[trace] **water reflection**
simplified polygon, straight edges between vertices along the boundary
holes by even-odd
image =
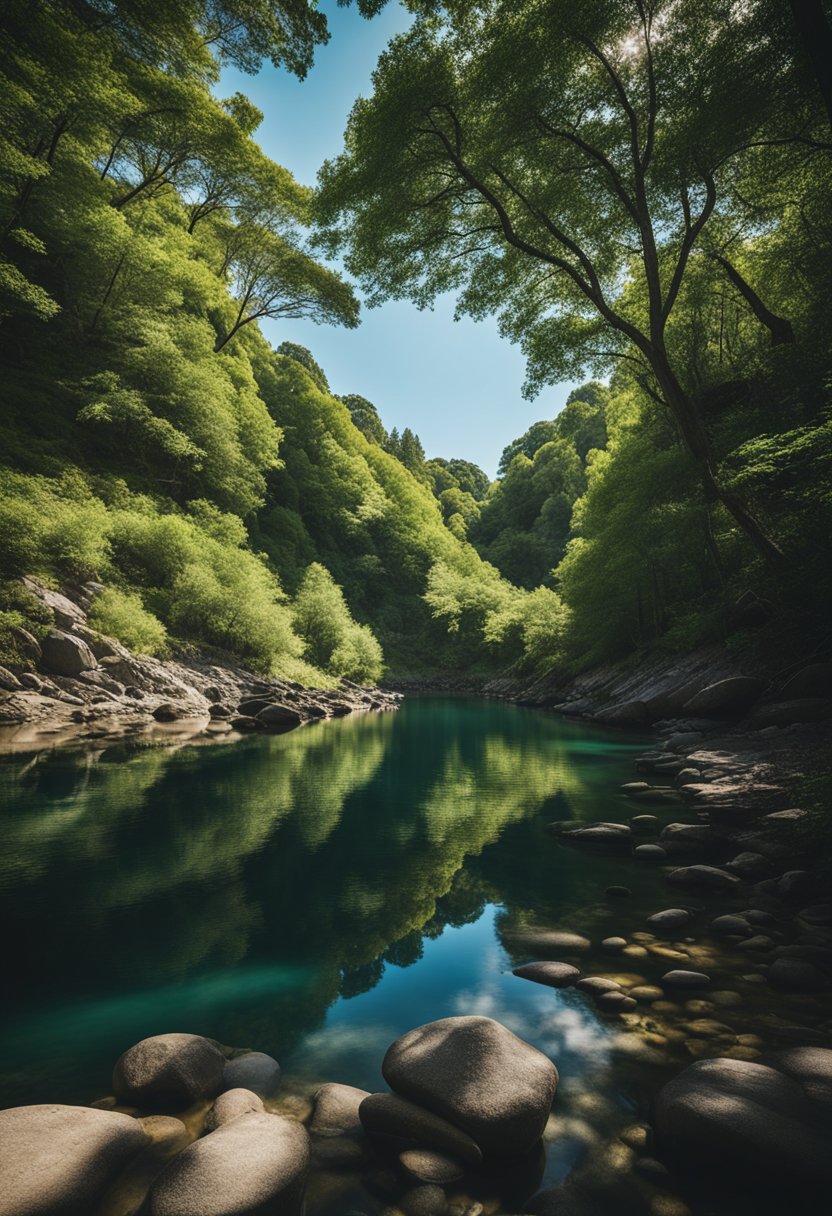
[[[0,892],[16,1006],[4,1016],[0,1050],[3,1101],[85,1100],[105,1086],[111,1062],[130,1041],[168,1029],[188,1029],[297,1060],[298,1072],[320,1070],[327,1055],[340,1079],[362,1085],[375,1075],[382,1048],[405,1027],[445,1012],[486,1008],[519,1031],[523,1005],[553,1014],[550,992],[509,999],[493,993],[505,963],[494,930],[494,908],[508,906],[510,915],[568,913],[597,899],[605,875],[574,853],[544,847],[544,825],[554,817],[606,818],[619,780],[625,779],[635,743],[494,702],[416,699],[397,712],[319,723],[281,737],[244,739],[227,746],[148,746],[135,740],[103,748],[8,757],[0,765]],[[558,1049],[595,1050],[598,1045],[574,1037],[607,1033],[559,999]],[[529,1036],[547,1043],[541,1012]],[[359,1039],[364,1065],[348,1064]],[[350,1010],[365,1020],[356,1038]],[[353,1047],[336,1042],[349,1029]],[[466,958],[452,945],[465,937]]]

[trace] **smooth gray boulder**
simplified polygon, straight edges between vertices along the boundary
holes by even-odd
[[[581,973],[578,968],[566,963],[553,961],[542,961],[529,963],[513,969],[513,975],[535,982],[557,988],[572,986],[580,977]]]
[[[206,1118],[205,1125],[205,1132],[211,1132],[241,1116],[254,1113],[262,1113],[264,1109],[262,1100],[258,1095],[247,1089],[235,1088],[224,1092],[217,1097]]]
[[[149,1140],[138,1121],[124,1114],[83,1107],[60,1105],[35,1105],[0,1110],[0,1216],[87,1216],[118,1173],[148,1144]]]
[[[418,1182],[445,1186],[460,1179],[464,1173],[464,1168],[454,1159],[433,1150],[417,1148],[406,1150],[399,1154],[399,1164],[406,1174]]]
[[[447,1152],[472,1165],[479,1165],[482,1161],[482,1153],[476,1142],[462,1130],[438,1115],[396,1094],[388,1093],[372,1094],[360,1104],[359,1115],[362,1125],[368,1133],[414,1140],[423,1145]]]
[[[661,978],[661,982],[666,986],[672,988],[699,988],[709,986],[711,982],[710,977],[703,973],[689,970],[675,969],[664,974]]]
[[[507,946],[512,950],[517,951],[523,949],[535,954],[584,953],[591,948],[591,941],[582,935],[567,931],[538,928],[527,928],[529,929],[506,930],[503,935]]]
[[[734,676],[716,682],[699,691],[684,704],[685,713],[708,716],[741,712],[749,707],[762,693],[766,686],[765,681],[757,678],[745,676]]]
[[[301,1211],[310,1157],[309,1135],[300,1123],[276,1115],[255,1113],[238,1117],[190,1145],[169,1164],[152,1185],[147,1202],[148,1216],[266,1216],[276,1212],[283,1216],[293,1216]]]
[[[388,1050],[382,1064],[382,1073],[392,1089],[442,1116],[467,1132],[485,1153],[500,1156],[519,1155],[531,1148],[541,1137],[552,1106],[558,1080],[557,1069],[547,1057],[494,1020],[480,1015],[445,1018],[416,1028],[399,1038]]]
[[[223,1086],[224,1057],[215,1045],[201,1036],[183,1033],[170,1033],[145,1039],[128,1049],[116,1063],[113,1073],[113,1092],[121,1103],[145,1108],[182,1110],[197,1101],[213,1097]]]
[[[223,1089],[244,1088],[266,1098],[273,1096],[279,1090],[281,1075],[280,1066],[274,1058],[262,1052],[249,1052],[228,1060],[225,1064],[223,1074]]]
[[[359,1109],[364,1099],[370,1096],[368,1091],[344,1084],[328,1083],[320,1087],[314,1097],[315,1107],[310,1126],[311,1133],[323,1136],[336,1136],[360,1133],[363,1129],[359,1114]]]
[[[735,1179],[760,1183],[769,1179],[788,1179],[803,1187],[832,1182],[832,1155],[829,1151],[829,1125],[823,1123],[824,1106],[814,1100],[806,1087],[793,1077],[761,1063],[719,1058],[695,1062],[661,1089],[656,1102],[655,1133],[663,1157],[672,1163],[697,1173],[705,1168],[729,1170]],[[832,1060],[832,1052],[821,1049],[796,1049],[814,1051]]]
[[[675,885],[690,888],[721,892],[729,891],[740,885],[741,879],[725,870],[706,865],[692,865],[673,870],[668,876],[669,881]]]
[[[91,670],[97,667],[97,661],[89,647],[82,639],[59,629],[52,629],[41,641],[41,653],[40,666],[42,670],[51,674],[74,678],[85,671]]]
[[[649,916],[646,920],[646,924],[656,931],[662,933],[675,931],[688,925],[692,919],[692,915],[688,910],[680,908],[672,908],[662,910]]]
[[[303,719],[300,713],[296,710],[280,704],[269,704],[256,714],[257,719],[268,729],[272,731],[286,731],[298,726],[302,723]]]

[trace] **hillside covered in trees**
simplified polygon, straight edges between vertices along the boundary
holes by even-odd
[[[342,156],[326,164],[313,191],[265,156],[256,139],[262,116],[242,93],[220,100],[216,85],[224,62],[255,72],[265,57],[302,77],[327,31],[313,4],[56,2],[6,5],[2,63],[0,307],[0,663],[26,664],[21,632],[44,629],[20,577],[104,584],[92,610],[96,627],[140,652],[163,655],[194,645],[303,682],[441,670],[573,670],[657,644],[678,651],[715,638],[740,646],[828,647],[830,499],[830,340],[832,89],[796,5],[636,3],[412,3],[415,20],[380,59],[371,96],[355,103]],[[577,385],[560,414],[537,422],[505,449],[494,483],[463,453],[427,458],[414,429],[392,430],[358,384],[338,396],[311,352],[288,341],[272,349],[258,322],[303,317],[352,328],[361,322],[356,288],[324,259],[337,254],[369,304],[456,292],[461,313],[492,315],[528,357],[528,394],[565,380]]]

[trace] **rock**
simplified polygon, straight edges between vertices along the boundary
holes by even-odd
[[[629,796],[635,796],[651,788],[649,783],[638,781],[625,783],[620,786],[622,792]]]
[[[661,976],[661,981],[666,987],[675,988],[696,988],[707,987],[711,982],[710,977],[703,973],[685,970],[672,970]]]
[[[447,1210],[447,1200],[444,1192],[440,1186],[431,1184],[418,1186],[407,1192],[400,1199],[398,1205],[405,1216],[444,1216]]]
[[[69,677],[74,677],[85,671],[93,669],[97,666],[97,662],[91,650],[83,640],[58,629],[51,629],[41,642],[41,669],[51,674]]]
[[[652,985],[638,985],[630,989],[627,994],[640,1003],[651,1003],[654,1001],[662,999],[664,995],[662,989]]]
[[[231,717],[231,711],[228,707],[221,703],[211,703],[208,708],[208,712],[210,717],[215,720],[223,720]]]
[[[659,821],[656,816],[644,814],[630,818],[630,828],[633,833],[648,834],[654,833],[658,827]]]
[[[539,929],[533,929],[510,931],[505,934],[506,939],[512,948],[517,949],[522,948],[538,954],[583,953],[590,949],[591,941],[583,936],[566,931]]]
[[[151,712],[154,719],[160,722],[170,722],[178,720],[183,715],[180,707],[170,702],[166,702],[159,705]]]
[[[249,716],[239,716],[231,719],[231,727],[239,732],[249,733],[265,729],[264,725],[258,718]]]
[[[811,925],[824,926],[832,925],[832,903],[820,903],[800,910],[798,914],[801,920]]]
[[[712,921],[710,927],[713,932],[721,936],[740,936],[747,937],[753,932],[748,920],[744,917],[739,915],[724,915],[716,918]]]
[[[292,729],[300,725],[304,719],[295,709],[279,704],[269,704],[258,712],[256,716],[258,721],[267,729],[274,732],[285,731]]]
[[[641,861],[655,861],[660,862],[666,859],[667,855],[666,850],[661,846],[654,844],[643,844],[636,847],[633,851],[634,858]]]
[[[808,813],[804,809],[794,808],[790,808],[781,811],[770,813],[764,816],[762,823],[776,829],[789,829],[796,824],[805,821]]]
[[[739,877],[724,870],[706,865],[694,865],[673,870],[668,877],[670,882],[676,885],[691,888],[720,892],[728,891],[739,885],[741,881]]]
[[[529,963],[514,969],[513,975],[556,988],[571,986],[580,978],[581,973],[579,969],[567,963],[542,961]]]
[[[716,682],[704,688],[688,700],[684,706],[684,712],[709,717],[724,714],[728,715],[744,711],[759,698],[766,686],[764,680],[745,676],[734,676]]]
[[[363,1131],[359,1110],[361,1103],[370,1095],[368,1091],[347,1085],[335,1083],[327,1083],[320,1087],[315,1095],[315,1110],[310,1126],[310,1132],[320,1136],[330,1136],[353,1135]]]
[[[800,870],[792,870],[783,874],[775,883],[775,892],[778,898],[790,901],[801,902],[812,895],[817,888],[817,878],[812,872]]]
[[[646,923],[653,929],[663,934],[673,932],[688,925],[692,919],[692,914],[685,909],[677,908],[669,908],[656,913],[647,918]]]
[[[673,733],[668,736],[665,742],[666,747],[672,751],[682,751],[694,748],[700,743],[703,737],[702,733],[698,731],[679,731]]]
[[[256,1094],[249,1090],[242,1088],[234,1088],[221,1093],[216,1099],[206,1118],[205,1125],[206,1132],[212,1132],[217,1128],[235,1119],[247,1114],[262,1113],[264,1109],[262,1099]]]
[[[10,637],[13,649],[22,661],[36,665],[40,663],[42,652],[40,644],[33,634],[21,626],[7,626],[7,632]]]
[[[773,962],[766,973],[766,981],[772,987],[780,991],[802,993],[813,993],[827,991],[831,984],[824,973],[811,963],[798,959],[780,957]]]
[[[617,885],[613,884],[605,889],[605,895],[614,899],[631,897],[632,893],[631,889],[622,885]]]
[[[579,991],[587,993],[596,998],[603,994],[621,990],[621,986],[617,981],[602,977],[587,977],[577,982],[576,987]]]
[[[237,711],[241,716],[252,717],[256,717],[261,711],[270,707],[274,703],[267,698],[261,697],[255,697],[243,700],[238,704]]]
[[[23,686],[18,678],[10,671],[6,667],[0,666],[0,689],[10,692],[20,691]]]
[[[684,847],[689,848],[700,848],[709,846],[714,843],[714,834],[709,826],[701,824],[691,824],[673,823],[665,826],[659,835],[664,848],[671,844],[676,848]]]
[[[799,1083],[810,1100],[828,1114],[832,1112],[832,1049],[809,1047],[796,1047],[773,1053],[761,1061]]]
[[[260,1216],[275,1211],[287,1216],[301,1211],[310,1155],[308,1134],[301,1124],[276,1115],[255,1113],[238,1117],[190,1145],[169,1164],[152,1185],[147,1202],[148,1216]]]
[[[281,1075],[279,1063],[269,1055],[261,1052],[248,1052],[226,1061],[223,1072],[223,1090],[241,1087],[249,1090],[265,1098],[273,1096],[279,1090]]]
[[[359,1106],[359,1119],[368,1133],[395,1136],[414,1140],[423,1145],[445,1151],[472,1165],[479,1165],[482,1160],[482,1153],[477,1143],[462,1130],[438,1115],[396,1094],[371,1094]]]
[[[116,1063],[113,1074],[113,1092],[122,1104],[163,1109],[184,1109],[196,1101],[213,1097],[222,1088],[224,1059],[219,1049],[206,1039],[192,1034],[172,1033],[147,1038],[127,1050]]]
[[[464,1170],[458,1162],[449,1157],[429,1149],[408,1149],[399,1154],[399,1162],[406,1173],[419,1182],[435,1184],[442,1186],[455,1182],[463,1176]]]
[[[467,1132],[486,1154],[513,1156],[529,1150],[541,1137],[550,1111],[559,1078],[556,1068],[547,1057],[494,1020],[480,1016],[449,1017],[419,1027],[403,1035],[388,1049],[382,1064],[383,1075],[392,1088],[404,1096],[429,1108]]]
[[[832,662],[826,661],[811,664],[803,668],[793,675],[780,689],[780,697],[785,701],[807,698],[828,698],[832,692]]]
[[[761,934],[755,934],[737,943],[736,948],[742,951],[757,951],[768,950],[774,947],[775,943],[772,938]]]
[[[677,1165],[700,1174],[704,1166],[727,1171],[739,1183],[780,1179],[802,1187],[832,1182],[832,1156],[829,1152],[828,1128],[819,1123],[819,1108],[799,1082],[772,1067],[755,1062],[721,1058],[697,1061],[663,1087],[656,1101],[655,1132],[663,1156]]]
[[[762,707],[756,711],[751,720],[751,724],[756,730],[772,726],[782,727],[796,723],[822,721],[832,716],[832,700],[817,698],[805,698],[779,702]]]
[[[625,938],[613,936],[602,940],[601,945],[602,949],[615,953],[623,950],[628,944]]]
[[[726,864],[726,868],[746,880],[753,881],[764,877],[770,873],[772,868],[770,860],[760,854],[752,852],[742,852]]]
[[[628,825],[618,823],[598,822],[575,828],[570,826],[565,828],[561,824],[551,825],[556,834],[572,843],[584,844],[628,850],[631,843],[631,833]]]
[[[35,1105],[0,1110],[0,1143],[2,1147],[2,1185],[0,1189],[0,1216],[59,1216],[91,1212],[114,1178],[149,1142],[138,1121],[122,1113],[63,1105]]]
[[[360,1168],[368,1162],[371,1156],[370,1149],[365,1137],[360,1138],[348,1136],[315,1137],[312,1143],[312,1158],[313,1168],[317,1170],[339,1170]]]
[[[603,1012],[614,1013],[626,1012],[637,1007],[637,1001],[622,991],[608,991],[597,996],[596,1004]]]

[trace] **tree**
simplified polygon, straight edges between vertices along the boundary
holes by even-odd
[[[516,456],[522,454],[531,459],[539,448],[558,437],[558,427],[554,421],[542,420],[535,423],[521,436],[513,441],[503,449],[498,467],[498,476],[504,476]]]
[[[461,490],[471,495],[475,500],[480,501],[485,497],[490,485],[490,480],[485,472],[478,466],[471,461],[455,458],[448,461],[448,469],[455,479]]]
[[[717,497],[764,558],[780,567],[784,554],[740,498],[721,480],[708,426],[670,355],[665,334],[692,258],[712,215],[731,204],[722,186],[727,167],[761,139],[794,127],[795,80],[800,74],[787,15],[766,4],[744,6],[679,5],[672,0],[608,0],[578,7],[568,0],[447,4],[444,17],[425,17],[392,43],[375,72],[373,97],[357,102],[350,118],[346,152],[322,168],[318,209],[329,250],[349,247],[346,266],[363,281],[371,302],[407,295],[423,305],[445,290],[459,290],[459,308],[477,317],[498,310],[505,334],[521,342],[529,358],[529,390],[589,365],[606,368],[619,359],[632,360],[649,388],[671,415],[709,496]],[[801,119],[817,124],[818,114],[800,93]]]
[[[285,340],[276,349],[278,354],[290,358],[299,363],[306,369],[315,384],[322,392],[329,393],[330,389],[326,374],[308,349],[300,345]]]
[[[354,424],[370,441],[380,446],[384,445],[388,437],[375,406],[365,398],[356,394],[349,394],[342,397],[343,403],[347,406]]]

